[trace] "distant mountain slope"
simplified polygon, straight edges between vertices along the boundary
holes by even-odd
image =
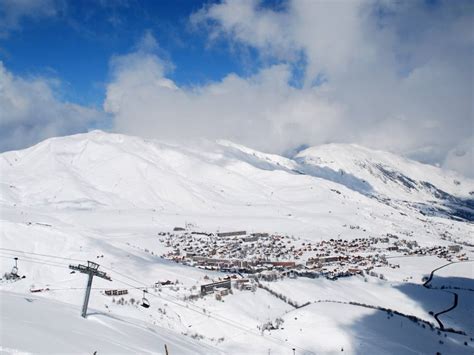
[[[372,187],[374,191],[387,196],[400,198],[405,197],[409,199],[422,199],[431,196],[433,192],[429,186],[436,186],[448,193],[460,197],[468,197],[470,192],[474,195],[474,182],[452,171],[447,171],[431,165],[424,164],[403,158],[391,153],[368,149],[357,145],[337,144],[329,144],[321,146],[312,147],[300,152],[294,159],[301,164],[331,169],[341,175],[351,174]]]
[[[151,208],[172,211],[210,211],[236,206],[275,205],[284,201],[288,204],[299,201],[315,201],[305,192],[308,186],[321,196],[341,188],[354,200],[354,193],[392,203],[407,201],[421,210],[470,220],[474,218],[473,207],[474,181],[442,169],[408,160],[389,153],[371,150],[354,145],[332,144],[305,149],[291,159],[276,155],[263,153],[228,141],[205,142],[183,145],[164,143],[116,134],[94,131],[89,133],[50,139],[25,150],[0,154],[0,169],[2,173],[0,185],[0,199],[7,203],[16,203],[34,206],[53,205],[57,207],[90,209],[103,207],[126,208],[132,207]]]
[[[437,167],[409,160],[390,153],[368,149],[357,145],[337,144],[330,144],[321,146],[308,148],[296,155],[295,159],[300,165],[302,171],[334,181],[338,182],[354,190],[370,195],[375,195],[395,200],[408,201],[419,204],[426,209],[427,204],[436,212],[470,220],[474,219],[474,181],[451,171],[444,170]]]

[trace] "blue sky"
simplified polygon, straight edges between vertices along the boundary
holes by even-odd
[[[108,0],[2,0],[0,4],[0,151],[23,148],[52,136],[80,133],[96,128],[159,139],[226,138],[261,150],[285,154],[297,147],[335,142],[352,143],[394,152],[427,163],[440,165],[473,176],[473,106],[474,0],[420,0],[387,1],[383,0],[338,1],[322,0],[230,0],[202,1],[182,0],[166,1]]]
[[[1,41],[1,58],[10,70],[20,75],[38,75],[58,76],[64,83],[64,89],[62,93],[66,99],[82,104],[101,105],[104,98],[104,86],[107,79],[109,59],[114,55],[126,52],[136,44],[146,31],[151,31],[157,38],[163,55],[172,58],[175,68],[170,74],[171,78],[181,85],[197,84],[211,80],[219,80],[230,72],[243,73],[249,68],[244,68],[237,57],[224,48],[224,44],[210,48],[206,46],[206,35],[190,28],[188,21],[189,15],[204,6],[204,1],[186,0],[168,1],[115,1],[105,2],[101,5],[101,1],[69,1],[58,5],[58,15],[53,18],[39,19],[27,16],[20,19],[21,28],[13,31]]]

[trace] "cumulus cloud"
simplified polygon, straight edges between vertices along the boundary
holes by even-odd
[[[327,79],[326,96],[345,108],[346,127],[354,132],[351,139],[363,144],[416,156],[429,162],[440,161],[447,150],[472,132],[473,71],[472,66],[474,8],[471,1],[443,2],[433,5],[418,1],[386,2],[365,1],[339,2],[290,0],[283,9],[274,10],[264,9],[258,0],[228,0],[203,8],[191,18],[194,24],[204,23],[210,29],[212,42],[220,37],[262,50],[265,56],[270,54],[284,61],[286,57],[281,53],[302,51],[306,57],[305,87],[310,87],[320,75]],[[266,22],[273,22],[276,26],[269,26]],[[431,153],[422,157],[422,151]]]
[[[58,136],[87,131],[88,127],[104,121],[104,114],[96,110],[59,100],[55,94],[55,89],[59,84],[57,80],[44,78],[24,78],[14,75],[6,69],[0,60],[0,151],[10,150],[32,145],[51,136]]]
[[[341,109],[325,98],[316,90],[301,91],[288,85],[291,72],[289,66],[284,64],[271,66],[248,78],[243,78],[231,73],[220,81],[196,87],[180,87],[166,76],[166,64],[153,52],[153,48],[140,46],[137,51],[121,56],[116,57],[111,61],[112,79],[107,88],[104,110],[114,116],[115,129],[122,132],[165,138],[185,138],[200,137],[229,139],[262,149],[282,151],[299,144],[303,141],[324,141],[337,134],[340,128]]]
[[[373,45],[364,38],[364,27],[367,15],[364,11],[367,1],[308,1],[302,0],[288,1],[283,9],[274,10],[265,8],[258,0],[230,0],[205,7],[191,16],[191,23],[197,26],[205,24],[210,33],[210,40],[215,41],[222,37],[260,49],[265,57],[272,56],[285,60],[290,59],[295,59],[295,53],[303,50],[308,60],[307,77],[312,79],[321,72],[345,71],[349,63],[358,57],[370,59]]]
[[[405,155],[425,162],[442,164],[448,153],[462,141],[472,135],[473,109],[473,76],[472,63],[474,10],[471,2],[441,2],[434,5],[415,1],[399,2],[369,1],[339,2],[291,0],[272,10],[256,0],[228,0],[217,4],[207,5],[189,18],[193,25],[207,31],[211,45],[223,42],[253,48],[259,53],[262,67],[256,74],[244,78],[231,73],[220,81],[192,87],[180,87],[168,78],[165,62],[156,53],[157,46],[142,48],[111,60],[112,78],[107,88],[105,110],[115,116],[116,128],[120,131],[155,137],[190,137],[197,136],[228,138],[260,149],[281,153],[303,144],[313,145],[329,142],[352,142]],[[300,86],[291,85],[295,69],[304,73]]]

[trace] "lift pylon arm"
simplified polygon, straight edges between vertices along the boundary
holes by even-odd
[[[78,264],[80,265],[69,265],[69,269],[75,270],[80,272],[83,273],[87,274],[92,273],[94,277],[95,276],[111,281],[111,277],[106,274],[105,272],[96,270],[93,270],[86,266],[82,265]]]

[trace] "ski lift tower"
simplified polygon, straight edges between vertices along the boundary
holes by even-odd
[[[98,271],[99,264],[95,263],[89,260],[87,266],[79,264],[80,265],[69,265],[69,269],[75,270],[88,275],[88,281],[84,301],[82,311],[82,317],[86,318],[87,311],[90,294],[92,283],[93,277],[96,276],[107,280],[112,281],[110,277],[106,273],[102,271]]]

